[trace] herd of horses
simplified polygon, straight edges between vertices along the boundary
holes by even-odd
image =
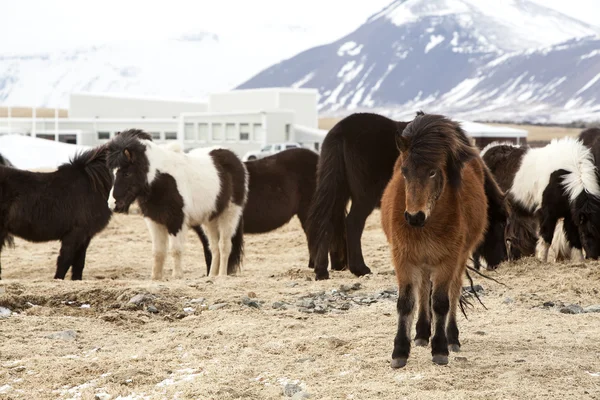
[[[377,208],[381,208],[381,223],[389,245],[398,285],[398,328],[392,355],[392,368],[405,367],[411,349],[411,328],[415,309],[418,305],[415,345],[427,346],[431,337],[432,362],[447,365],[449,352],[461,350],[456,316],[462,293],[462,282],[470,259],[478,270],[484,261],[488,269],[496,269],[500,263],[534,255],[545,262],[552,247],[557,259],[598,259],[600,249],[600,128],[585,129],[578,138],[555,139],[543,148],[529,148],[507,143],[492,143],[479,152],[458,123],[445,116],[418,112],[412,121],[397,121],[372,113],[355,113],[338,122],[324,138],[320,155],[308,149],[291,149],[260,160],[242,162],[232,151],[219,147],[194,149],[188,153],[156,144],[148,133],[135,129],[122,132],[105,144],[79,154],[53,172],[32,172],[18,169],[0,156],[0,247],[14,244],[14,236],[33,242],[62,241],[54,278],[63,279],[72,266],[72,280],[82,279],[87,249],[93,237],[108,225],[112,212],[126,213],[136,201],[148,227],[152,241],[152,279],[161,280],[168,249],[174,261],[173,278],[183,277],[183,252],[188,229],[194,230],[202,242],[208,276],[222,276],[237,273],[243,258],[245,234],[267,233],[298,217],[307,238],[310,268],[314,268],[315,280],[329,279],[328,269],[346,270],[359,277],[370,273],[362,252],[361,239],[367,217]]]

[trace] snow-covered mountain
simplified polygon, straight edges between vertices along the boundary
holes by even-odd
[[[353,32],[330,44],[310,49],[263,71],[244,83],[239,88],[286,86],[319,88],[321,112],[333,114],[357,110],[371,109],[397,116],[412,115],[417,108],[474,118],[557,120],[593,116],[600,111],[600,29],[589,25],[527,0],[396,0]]]

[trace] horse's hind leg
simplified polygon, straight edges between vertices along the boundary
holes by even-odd
[[[201,226],[197,225],[192,227],[198,236],[200,240],[203,247],[204,255],[206,264],[207,272],[207,276],[210,272],[210,268],[212,261],[212,255],[208,238]]]
[[[371,270],[365,264],[362,252],[361,239],[365,224],[367,218],[373,210],[376,203],[376,201],[371,202],[374,204],[367,204],[355,202],[353,201],[350,211],[346,219],[347,245],[349,270],[355,275],[360,276],[370,274]]]
[[[419,283],[419,295],[418,299],[419,305],[419,310],[416,328],[415,345],[425,347],[428,345],[431,334],[431,287],[430,274],[427,272],[422,272]]]
[[[166,256],[168,236],[167,228],[163,225],[157,223],[146,217],[145,220],[151,235],[152,241],[153,265],[151,277],[152,280],[162,280],[163,276],[163,270]]]
[[[72,269],[72,280],[82,280],[82,275],[85,264],[87,250],[91,240],[89,237],[77,250],[74,257]]]
[[[172,276],[175,279],[179,279],[183,278],[182,258],[185,245],[185,240],[187,232],[186,226],[184,224],[176,235],[169,235],[170,248],[174,263],[173,267]]]
[[[218,219],[219,239],[218,245],[220,257],[219,276],[227,276],[228,272],[228,263],[232,248],[232,239],[236,231],[239,219],[242,218],[241,213],[241,208],[238,206],[230,205]]]
[[[61,247],[57,261],[57,267],[54,279],[64,279],[69,269],[73,263],[75,259],[76,253],[81,246],[81,242],[75,238],[78,236],[72,232],[62,239],[61,243]]]
[[[212,258],[210,268],[208,275],[212,277],[219,275],[220,263],[219,238],[219,232],[217,223],[214,221],[210,221],[204,226],[207,237],[208,237],[209,247],[212,254]]]
[[[569,245],[575,250],[571,252],[571,261],[579,262],[583,261],[583,253],[581,239],[577,225],[575,224],[571,215],[567,214],[564,218],[563,223],[563,230]]]

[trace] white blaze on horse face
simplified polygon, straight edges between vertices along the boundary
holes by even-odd
[[[588,148],[575,138],[567,137],[560,140],[554,139],[546,147],[530,149],[524,154],[520,167],[515,176],[510,192],[513,198],[525,207],[531,210],[537,210],[541,205],[543,193],[549,183],[551,174],[555,171],[563,169],[569,172],[565,177],[563,183],[571,201],[575,200],[578,195],[584,190],[596,196],[600,196],[600,186],[597,180],[593,156]]]
[[[119,169],[117,168],[116,167],[113,171],[114,181],[113,179],[113,184],[110,191],[108,201],[108,205],[109,209],[113,210],[115,208],[116,204],[116,202],[113,195],[114,189],[114,185],[116,181],[116,176]]]

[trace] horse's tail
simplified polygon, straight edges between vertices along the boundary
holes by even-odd
[[[487,210],[488,216],[488,220],[487,229],[483,241],[480,246],[481,253],[485,260],[488,268],[495,269],[500,263],[506,259],[506,252],[504,236],[505,232],[505,228],[509,213],[506,196],[500,188],[488,167],[482,162],[485,176],[484,181],[484,189],[488,204]]]
[[[231,240],[232,240],[232,245],[231,250],[228,261],[227,271],[227,275],[234,274],[240,270],[240,265],[242,261],[243,257],[243,217],[241,214],[240,216],[237,227],[234,235]]]
[[[205,233],[200,225],[192,226],[192,228],[198,236],[202,244],[203,248],[207,271],[207,277],[210,272],[210,269],[212,261],[212,255],[208,239]]]
[[[327,254],[333,246],[340,252],[345,253],[345,219],[347,203],[350,197],[350,190],[347,180],[344,156],[343,138],[339,139],[330,135],[331,143],[327,143],[327,137],[323,145],[317,171],[317,186],[309,209],[307,221],[307,238],[311,258],[316,262],[327,259]]]

